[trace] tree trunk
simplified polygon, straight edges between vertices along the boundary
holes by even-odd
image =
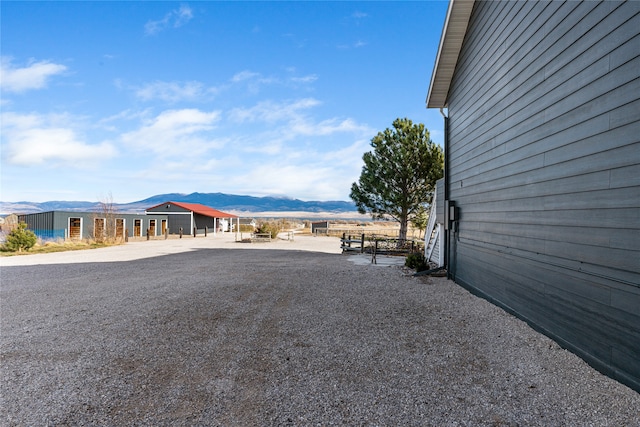
[[[400,247],[404,245],[406,241],[407,232],[408,224],[408,219],[405,217],[401,219],[400,224],[399,236],[398,247]]]

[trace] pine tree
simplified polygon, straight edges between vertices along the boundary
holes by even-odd
[[[4,250],[15,252],[22,252],[22,250],[29,250],[36,244],[37,238],[33,231],[27,229],[27,225],[25,223],[21,223],[7,235],[4,245]]]
[[[430,139],[429,133],[423,124],[413,124],[411,120],[404,118],[393,121],[393,128],[378,133],[371,142],[374,151],[365,153],[363,157],[364,165],[358,182],[352,184],[350,196],[361,214],[370,213],[374,219],[391,218],[400,223],[399,239],[402,244],[406,239],[408,222],[420,212],[421,206],[431,201],[435,186],[435,182],[443,176],[444,156],[442,149]]]

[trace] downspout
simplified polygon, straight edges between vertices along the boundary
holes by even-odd
[[[450,227],[448,207],[448,201],[450,200],[449,183],[449,128],[448,117],[444,114],[443,107],[440,107],[440,112],[444,120],[444,199],[444,204],[445,210],[444,214],[445,218],[445,244],[444,263],[447,270],[447,278],[451,280],[452,276],[450,265]]]

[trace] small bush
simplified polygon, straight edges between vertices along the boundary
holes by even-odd
[[[22,250],[29,250],[36,244],[37,238],[33,231],[27,229],[27,225],[25,223],[21,223],[9,233],[3,246],[3,250],[14,252],[22,252]]]
[[[281,230],[280,224],[276,222],[265,222],[261,224],[260,223],[259,229],[258,227],[257,233],[264,234],[269,234],[272,239],[275,239]]]
[[[415,252],[408,255],[405,262],[406,267],[414,269],[419,272],[427,270],[428,268],[423,252]]]

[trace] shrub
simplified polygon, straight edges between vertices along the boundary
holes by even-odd
[[[281,230],[280,224],[276,222],[270,222],[272,221],[268,222],[265,222],[261,224],[260,225],[257,232],[261,234],[269,234],[272,239],[275,239]]]
[[[20,252],[23,250],[29,250],[36,244],[37,238],[33,231],[27,229],[27,225],[25,223],[21,223],[9,233],[3,246],[3,250],[14,252]]]
[[[419,272],[427,270],[428,268],[423,252],[415,252],[408,255],[405,262],[406,267],[414,269]]]

